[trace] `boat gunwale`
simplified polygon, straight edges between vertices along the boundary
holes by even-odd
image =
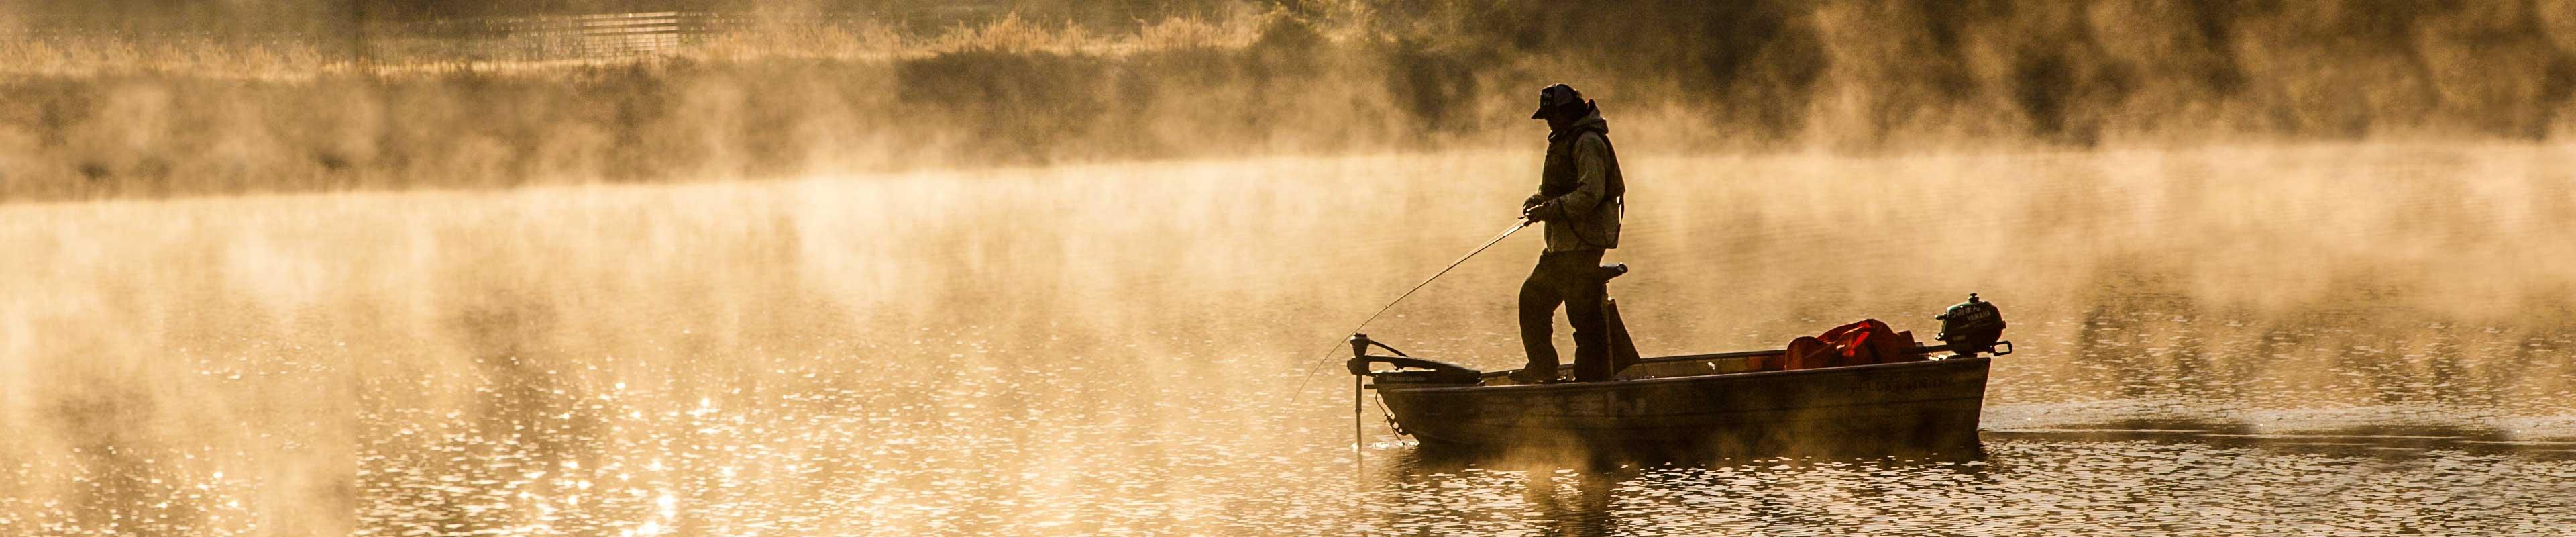
[[[1652,384],[1698,382],[1720,379],[1743,379],[1828,373],[1926,368],[1950,365],[1954,362],[1991,361],[1992,357],[1979,356],[1893,363],[1868,364],[1784,370],[1727,372],[1641,379],[1541,384],[1520,384],[1496,386],[1474,385],[1428,385],[1417,387],[1371,384],[1382,395],[1391,393],[1414,394],[1477,390],[1506,390],[1529,391],[1547,390],[1574,391],[1589,389],[1611,389]],[[1639,363],[1665,363],[1775,354],[1782,351],[1749,351],[1745,353],[1724,353],[1660,358]]]

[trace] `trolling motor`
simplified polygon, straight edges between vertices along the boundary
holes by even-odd
[[[1982,352],[1999,356],[2011,354],[2013,345],[2008,341],[1998,341],[2006,325],[1998,309],[1989,302],[1982,302],[1976,293],[1971,293],[1967,301],[1950,307],[1935,318],[1941,322],[1941,332],[1935,335],[1935,339],[1947,343],[1946,347],[1962,357],[1969,357]],[[2003,346],[2001,351],[1995,350],[1998,345]]]
[[[1480,381],[1482,371],[1450,363],[1409,357],[1403,352],[1385,344],[1371,340],[1364,334],[1355,333],[1348,340],[1354,356],[1345,363],[1350,374],[1370,377],[1384,383],[1441,384],[1474,384]],[[1370,347],[1383,348],[1397,356],[1375,356],[1367,354]],[[1382,363],[1398,368],[1394,370],[1379,371],[1372,370],[1372,365]]]

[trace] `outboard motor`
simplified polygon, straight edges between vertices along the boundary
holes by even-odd
[[[1941,332],[1936,335],[1935,339],[1946,343],[1948,348],[1961,356],[1972,356],[1979,353],[1989,353],[2000,356],[2010,354],[2012,350],[2010,341],[1999,341],[2000,335],[2007,325],[1997,309],[1992,303],[1980,301],[1977,294],[1972,293],[1967,301],[1948,308],[1946,312],[1935,317],[1941,322]],[[2001,351],[1995,350],[1998,345],[2003,346]]]

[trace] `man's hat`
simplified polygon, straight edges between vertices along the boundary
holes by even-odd
[[[1530,119],[1542,119],[1546,117],[1549,109],[1581,103],[1583,100],[1580,93],[1569,85],[1562,83],[1558,83],[1543,88],[1540,92],[1539,106]]]

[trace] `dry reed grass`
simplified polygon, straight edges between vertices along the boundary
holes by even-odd
[[[2576,23],[2555,0],[2375,11],[2364,3],[1717,3],[1641,0],[1592,8],[1621,16],[1582,16],[1550,2],[1317,3],[1104,26],[1009,16],[924,30],[782,13],[748,17],[665,55],[527,61],[385,56],[360,64],[311,44],[149,45],[63,41],[19,42],[0,70],[0,199],[26,200],[377,188],[471,188],[525,184],[784,176],[809,172],[1502,146],[1527,140],[1523,90],[1557,80],[1575,81],[1604,103],[1630,152],[2019,150],[2030,147],[2172,147],[2313,140],[2559,139],[2576,130]]]

